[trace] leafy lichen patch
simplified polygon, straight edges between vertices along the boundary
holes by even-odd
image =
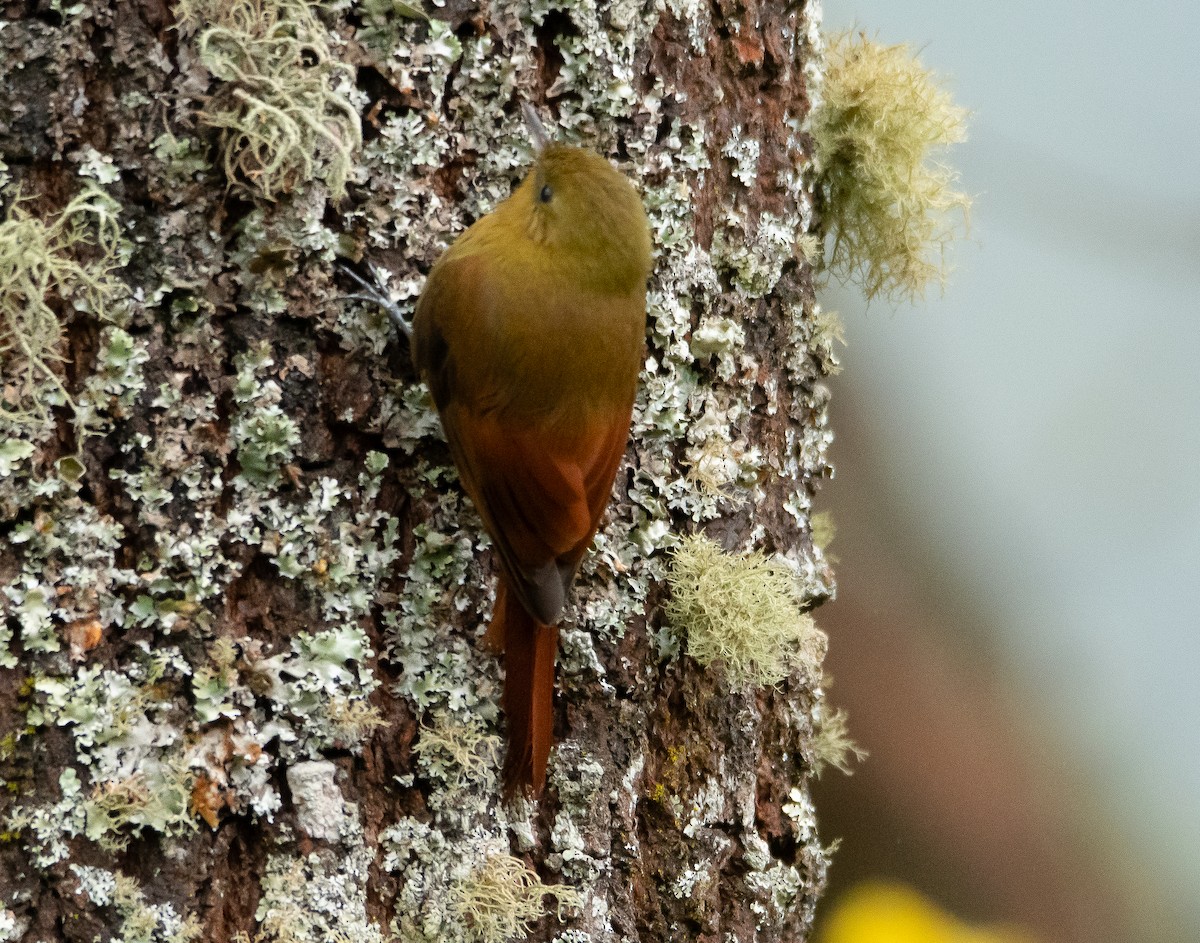
[[[191,943],[204,937],[204,928],[198,916],[192,913],[182,915],[169,903],[149,904],[136,880],[125,874],[89,866],[71,865],[71,869],[78,883],[80,892],[97,906],[114,908],[120,919],[116,935],[112,936],[113,943]]]
[[[356,806],[348,805],[339,833],[348,850],[344,855],[328,849],[301,856],[282,851],[270,854],[261,883],[261,896],[255,915],[259,925],[252,943],[383,943],[388,938],[380,927],[366,912],[367,880],[374,857],[373,849],[364,842]]]

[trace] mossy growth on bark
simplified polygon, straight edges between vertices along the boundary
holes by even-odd
[[[664,611],[674,627],[687,635],[687,653],[703,665],[721,662],[732,684],[773,685],[785,679],[792,671],[801,668],[817,674],[825,651],[826,640],[809,615],[799,609],[795,572],[784,563],[760,553],[733,554],[724,552],[717,543],[701,535],[685,538],[674,554],[667,580],[672,592]]]
[[[23,203],[21,194],[14,189],[0,195],[0,203],[9,203],[0,227],[0,413],[5,421],[21,423],[44,418],[50,407],[71,401],[54,365],[64,360],[60,347],[64,321],[61,305],[68,305],[108,320],[111,306],[124,287],[112,275],[122,263],[122,235],[117,219],[119,205],[97,187],[87,184],[60,212],[45,220],[35,216]],[[27,442],[21,449],[33,452]]]
[[[956,105],[935,74],[923,66],[908,45],[885,46],[860,34],[844,33],[831,38],[826,55],[826,76],[811,125],[823,195],[823,226],[832,239],[825,266],[836,278],[857,282],[869,300],[879,296],[895,301],[919,298],[930,284],[942,284],[947,273],[946,247],[964,231],[971,200],[955,188],[958,172],[938,160],[948,146],[965,140],[966,110]]]
[[[230,185],[242,186],[272,200],[302,181],[323,178],[334,196],[343,196],[353,168],[353,157],[362,140],[359,115],[350,97],[354,79],[354,70],[339,60],[330,46],[334,39],[318,18],[319,6],[307,0],[183,0],[176,11],[182,32],[195,32],[195,47],[200,61],[220,83],[200,110],[201,123],[222,131],[221,162]]]

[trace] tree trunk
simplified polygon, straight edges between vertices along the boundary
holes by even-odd
[[[422,4],[434,20],[395,0],[309,5],[301,0],[144,0],[114,4],[8,3],[0,27],[0,232],[2,391],[0,426],[0,777],[0,940],[292,941],[621,940],[805,940],[826,867],[807,793],[821,704],[819,652],[767,687],[688,655],[687,627],[664,620],[672,547],[701,530],[731,553],[757,547],[790,563],[803,609],[832,593],[830,570],[810,537],[809,500],[827,468],[826,394],[819,381],[832,362],[802,250],[812,217],[806,120],[818,52],[814,3],[678,2]],[[628,458],[562,632],[549,786],[541,801],[504,804],[498,787],[501,665],[479,647],[493,598],[494,566],[477,515],[461,493],[425,389],[415,382],[405,345],[378,307],[346,298],[337,256],[374,261],[401,307],[411,307],[433,260],[469,222],[500,202],[532,158],[518,103],[536,104],[552,136],[611,156],[643,193],[655,236],[647,359]]]

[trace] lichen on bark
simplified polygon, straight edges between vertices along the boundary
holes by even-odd
[[[335,90],[363,116],[363,140],[342,201],[328,163],[296,161],[266,192],[247,185],[270,155],[228,161],[230,139],[203,116],[228,99],[230,78],[207,71],[200,22],[175,24],[168,6],[81,4],[9,20],[0,32],[5,200],[19,187],[31,215],[52,221],[87,184],[118,204],[128,308],[112,319],[54,304],[64,329],[55,381],[71,394],[79,421],[54,403],[43,422],[0,432],[0,603],[3,607],[0,773],[7,785],[0,850],[0,926],[10,939],[297,940],[480,940],[486,927],[530,927],[531,939],[790,940],[805,937],[826,868],[806,791],[822,694],[815,664],[761,691],[681,655],[681,636],[661,618],[670,548],[698,529],[733,553],[758,548],[786,564],[806,609],[833,592],[828,565],[810,535],[811,496],[828,469],[825,375],[834,363],[802,251],[812,222],[807,111],[818,46],[815,9],[762,3],[465,3],[449,0],[426,20],[364,3],[306,4],[306,29],[321,29],[321,55],[294,65],[355,80]],[[598,149],[628,173],[645,198],[658,258],[650,287],[647,359],[628,458],[563,632],[550,786],[542,802],[504,806],[497,791],[500,666],[477,646],[491,605],[491,558],[477,518],[460,491],[433,412],[385,315],[339,298],[335,258],[369,256],[400,305],[411,306],[434,259],[467,224],[502,200],[532,156],[517,104],[535,102],[556,137]],[[524,908],[508,922],[481,899]],[[317,123],[342,119],[322,97]]]

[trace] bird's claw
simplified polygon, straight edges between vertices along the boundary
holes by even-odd
[[[379,287],[379,278],[375,266],[368,261],[366,265],[372,281],[366,280],[346,264],[338,262],[337,268],[352,279],[363,291],[339,297],[347,299],[359,300],[376,303],[385,310],[400,331],[409,339],[412,334],[412,325],[395,302],[385,296]]]

